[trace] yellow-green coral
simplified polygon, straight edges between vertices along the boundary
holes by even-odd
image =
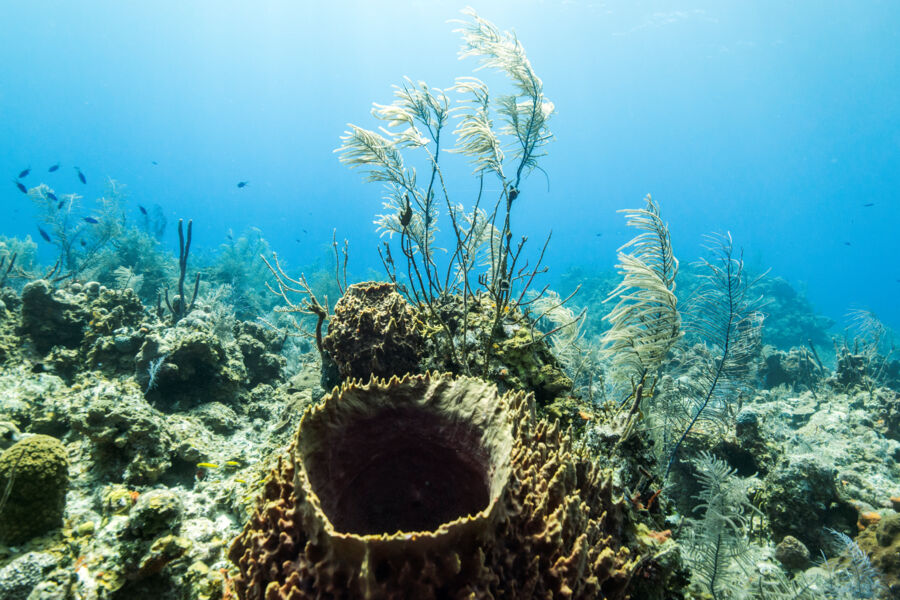
[[[5,500],[0,507],[0,541],[11,545],[20,544],[35,536],[61,526],[68,484],[68,460],[66,450],[62,443],[55,438],[44,435],[33,435],[15,444],[0,455],[0,500]]]

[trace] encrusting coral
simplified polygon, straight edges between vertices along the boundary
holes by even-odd
[[[501,395],[493,384],[480,379],[431,374],[345,383],[304,414],[292,448],[267,481],[255,512],[231,548],[230,557],[241,569],[234,581],[240,599],[372,598],[625,598],[638,557],[623,543],[625,520],[623,501],[614,494],[611,478],[572,449],[571,440],[554,425],[533,419],[533,397],[520,392]]]

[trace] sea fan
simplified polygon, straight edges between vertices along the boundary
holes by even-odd
[[[470,99],[460,101],[460,105],[454,109],[461,120],[454,132],[457,136],[457,151],[470,157],[476,166],[475,173],[480,174],[486,171],[494,171],[502,180],[504,176],[502,166],[504,158],[501,142],[493,127],[490,110],[490,98],[487,86],[476,77],[463,77],[456,80],[455,91],[472,95]]]
[[[854,540],[843,533],[832,529],[826,529],[834,538],[840,561],[841,567],[836,569],[828,568],[825,588],[830,597],[839,600],[851,600],[875,598],[880,598],[883,591],[883,586],[879,580],[878,573],[871,563],[867,555]]]
[[[645,208],[624,210],[628,224],[642,232],[619,249],[617,268],[623,279],[605,301],[617,299],[616,306],[604,317],[612,326],[603,336],[604,354],[611,360],[612,370],[630,375],[633,380],[641,381],[658,368],[680,335],[680,320],[674,291],[678,262],[673,253],[668,228],[660,218],[658,206],[648,194]]]
[[[134,270],[123,265],[116,268],[113,272],[113,276],[116,282],[116,286],[119,290],[130,289],[136,293],[134,294],[139,294],[143,284],[144,275],[140,274],[135,274]]]
[[[738,391],[755,372],[753,357],[758,353],[761,342],[761,330],[764,317],[759,310],[762,303],[762,297],[752,295],[752,286],[758,279],[748,280],[741,255],[735,256],[732,237],[730,233],[710,237],[710,249],[714,256],[712,261],[702,260],[708,271],[687,312],[687,325],[706,344],[711,359],[697,370],[697,403],[689,423],[671,450],[665,474],[666,478],[674,463],[679,448],[695,424],[707,408],[711,408],[707,417],[722,418],[730,413],[727,409]]]
[[[537,158],[543,155],[538,151],[554,137],[547,127],[547,122],[554,110],[554,104],[544,97],[542,83],[530,64],[523,47],[514,34],[500,31],[495,25],[482,18],[471,8],[466,8],[462,13],[470,17],[472,21],[455,21],[462,26],[456,31],[463,37],[463,44],[459,54],[461,59],[471,56],[480,58],[482,68],[490,68],[502,71],[511,79],[518,93],[502,96],[497,101],[497,111],[506,123],[500,132],[515,137],[511,155],[519,162],[513,187],[518,187],[519,181],[524,174],[537,167]],[[487,114],[477,107],[482,105],[485,110],[488,102],[487,89],[479,80],[472,78],[467,85],[463,81],[463,90],[474,93],[475,111],[469,111],[463,121],[463,131],[473,132],[467,138],[469,153],[476,158],[476,164],[492,165],[497,156],[496,134],[492,139],[485,138],[483,124]],[[464,142],[461,147],[465,150],[467,146]]]
[[[749,566],[749,546],[746,536],[747,516],[755,510],[748,498],[748,490],[755,482],[754,478],[741,478],[723,461],[706,452],[702,452],[693,462],[702,490],[696,497],[699,502],[696,508],[702,515],[698,520],[692,520],[686,543],[688,551],[686,558],[693,570],[695,582],[706,589],[714,600],[732,597],[728,589],[742,589],[741,575]]]

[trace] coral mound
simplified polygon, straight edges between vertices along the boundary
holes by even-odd
[[[5,500],[0,509],[0,542],[13,545],[22,543],[35,536],[62,525],[68,485],[68,461],[66,449],[60,441],[50,436],[34,435],[16,443],[0,455],[0,500]],[[8,487],[9,495],[3,498]]]
[[[342,379],[356,378],[366,381],[372,376],[386,378],[419,370],[419,364],[424,342],[423,326],[414,309],[396,290],[396,285],[388,283],[367,282],[351,285],[335,306],[334,314],[323,342],[324,347],[335,364]]]
[[[428,374],[345,384],[305,413],[290,451],[268,479],[255,513],[231,547],[230,558],[241,568],[234,587],[243,599],[382,598],[624,598],[637,559],[623,543],[624,513],[621,499],[614,499],[610,478],[572,450],[569,438],[545,421],[534,422],[532,396],[519,393],[500,395],[493,385],[482,380]]]

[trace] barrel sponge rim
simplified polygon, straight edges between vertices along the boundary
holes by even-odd
[[[573,449],[572,440],[554,424],[535,419],[533,395],[516,392],[499,393],[492,383],[475,378],[433,373],[347,382],[305,411],[292,445],[267,480],[257,509],[230,548],[229,557],[239,568],[234,587],[241,599],[437,597],[466,597],[474,593],[521,599],[535,597],[626,598],[631,576],[640,559],[625,543],[625,509],[609,473],[603,472]],[[424,515],[451,509],[434,527],[393,526],[407,518],[406,503],[414,505],[423,490]],[[429,497],[429,477],[417,477],[419,466],[428,475],[450,457],[450,486],[440,487]],[[461,458],[455,459],[443,447],[459,443]],[[355,527],[359,522],[378,525],[371,531]],[[385,474],[396,477],[383,487],[378,480]],[[475,478],[469,477],[471,464],[482,469]],[[359,490],[363,490],[348,504],[342,498]],[[398,499],[401,510],[392,511],[391,502]]]

